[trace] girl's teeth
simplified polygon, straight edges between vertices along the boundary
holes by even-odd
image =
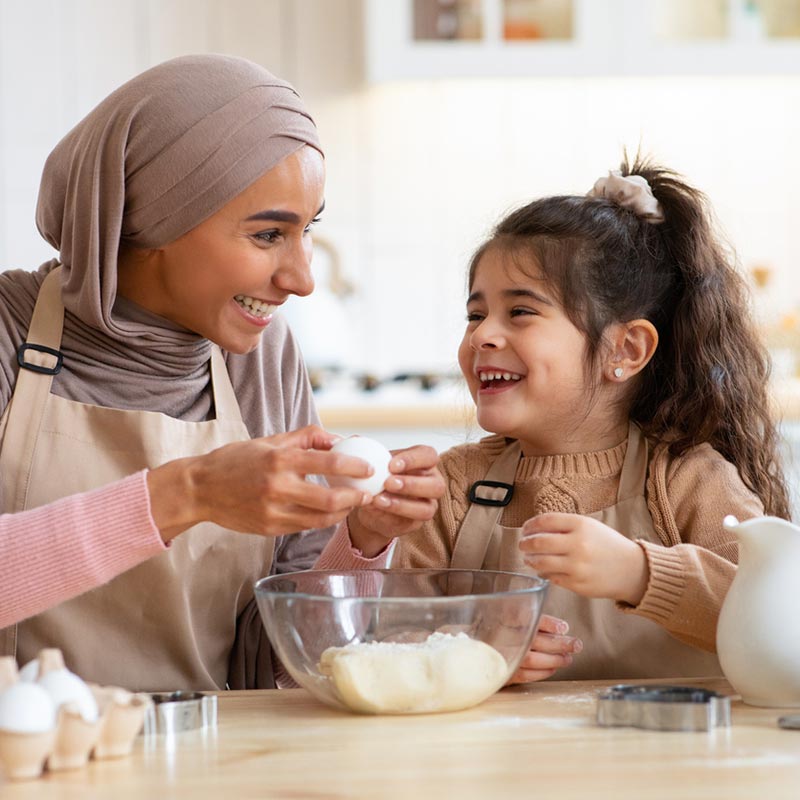
[[[503,380],[510,381],[517,381],[521,380],[521,375],[506,372],[502,373],[498,372],[483,372],[479,374],[479,379],[483,381]]]

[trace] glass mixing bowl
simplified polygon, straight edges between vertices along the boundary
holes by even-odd
[[[310,571],[261,578],[255,586],[255,595],[268,636],[285,669],[299,685],[330,706],[365,713],[421,713],[458,710],[480,703],[508,682],[529,647],[537,627],[549,582],[531,575],[494,571],[446,570],[394,570]]]

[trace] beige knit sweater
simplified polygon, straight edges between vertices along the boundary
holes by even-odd
[[[647,590],[638,607],[620,606],[621,610],[654,620],[683,642],[714,652],[716,628],[720,607],[736,571],[737,550],[734,538],[721,527],[724,516],[731,513],[741,520],[763,514],[762,503],[744,486],[736,468],[706,443],[675,459],[664,446],[651,447],[646,492],[647,504],[662,546],[639,540],[647,556],[650,574]],[[515,528],[534,515],[549,511],[592,513],[614,504],[628,441],[607,450],[576,454],[523,457],[516,473],[513,498],[504,511],[500,524]],[[448,567],[456,537],[469,505],[466,495],[472,483],[483,478],[508,441],[497,434],[475,443],[455,447],[442,455],[440,466],[448,488],[435,517],[420,530],[398,540],[392,567]]]

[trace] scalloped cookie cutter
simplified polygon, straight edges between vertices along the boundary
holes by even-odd
[[[165,733],[170,734],[216,726],[217,718],[217,695],[205,695],[199,692],[176,691],[170,694],[152,694],[153,706],[146,713],[144,731],[145,735]]]
[[[713,691],[686,686],[654,685],[646,686],[618,685],[599,692],[596,719],[598,725],[607,727],[626,726],[665,731],[708,731],[718,727],[730,727],[730,698]]]

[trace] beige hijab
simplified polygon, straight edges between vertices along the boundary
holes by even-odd
[[[157,247],[171,242],[198,225],[304,143],[320,149],[315,127],[294,89],[264,69],[244,59],[215,55],[197,55],[177,58],[150,69],[117,89],[61,140],[47,160],[42,177],[36,220],[42,236],[59,251],[65,274],[63,297],[66,308],[97,329],[147,338],[149,332],[117,323],[110,315],[116,293],[117,254],[121,240],[138,247]]]

